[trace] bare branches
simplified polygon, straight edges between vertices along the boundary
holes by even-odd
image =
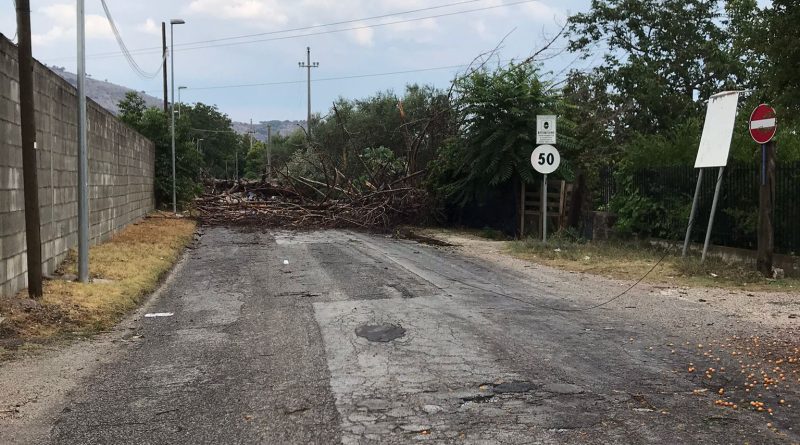
[[[206,183],[208,193],[194,201],[194,209],[201,221],[207,224],[232,224],[293,229],[342,228],[359,228],[375,230],[387,230],[400,224],[417,222],[427,214],[430,202],[426,191],[410,186],[396,188],[382,187],[373,191],[360,192],[356,189],[348,190],[338,187],[329,190],[324,183],[307,178],[286,176],[286,180],[292,184],[298,183],[310,191],[302,194],[294,184],[290,190],[279,186],[257,181],[241,181],[231,187],[231,181],[216,180]],[[395,184],[409,180],[408,176],[395,181]],[[335,192],[336,199],[327,198]]]
[[[556,34],[543,46],[537,50],[529,57],[522,61],[522,64],[527,64],[539,60],[537,57],[549,50],[555,42],[557,42],[565,33],[567,29],[569,22],[565,22]],[[564,52],[563,48],[558,54],[560,54]],[[546,58],[551,58],[556,56],[549,56]]]

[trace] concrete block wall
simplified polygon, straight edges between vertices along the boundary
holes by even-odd
[[[37,61],[34,70],[35,101],[37,136],[37,153],[43,265],[46,273],[52,273],[70,249],[77,246],[77,98],[76,89]],[[89,178],[90,237],[92,243],[100,242],[130,223],[142,217],[154,208],[154,167],[155,149],[153,143],[118,120],[110,112],[87,99]],[[0,33],[0,296],[12,295],[27,286],[24,211],[17,47]]]

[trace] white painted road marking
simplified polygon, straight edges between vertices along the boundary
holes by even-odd
[[[170,312],[163,312],[161,313],[149,313],[145,314],[146,319],[147,318],[160,317],[169,317],[174,315],[174,313]]]

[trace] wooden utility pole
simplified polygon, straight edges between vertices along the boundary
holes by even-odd
[[[38,298],[42,296],[42,266],[40,220],[38,195],[37,158],[35,143],[36,137],[33,74],[33,63],[31,41],[30,6],[30,0],[17,0],[18,54],[20,109],[22,151],[26,236],[28,289],[29,295],[33,298]]]
[[[164,112],[167,113],[169,112],[168,101],[168,76],[166,60],[167,53],[166,32],[166,25],[164,21],[161,25],[162,35],[162,51],[163,85],[163,104]]]
[[[762,274],[767,277],[772,277],[773,271],[774,237],[774,227],[773,223],[775,192],[775,172],[776,168],[775,155],[775,142],[772,141],[762,144],[762,163],[761,180],[759,190],[758,240],[757,267]]]

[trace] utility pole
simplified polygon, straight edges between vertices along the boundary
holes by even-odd
[[[89,211],[88,188],[88,165],[86,97],[85,80],[86,76],[85,63],[85,15],[84,0],[77,0],[77,52],[78,66],[77,72],[78,118],[77,134],[78,144],[78,277],[81,282],[88,283],[89,279],[88,261],[89,257]]]
[[[310,53],[310,47],[307,47],[307,62],[298,62],[299,67],[307,69],[307,85],[308,95],[307,99],[308,103],[307,116],[307,132],[310,137],[311,134],[311,127],[310,129],[311,121],[311,69],[314,68],[319,67],[319,62],[311,62]]]
[[[39,298],[43,295],[42,282],[42,261],[37,169],[35,112],[34,107],[33,62],[31,41],[30,0],[17,0],[18,55],[20,109],[22,149],[26,236],[28,291],[31,298]]]
[[[271,125],[267,125],[267,149],[266,151],[267,155],[267,178],[268,182],[271,182]]]
[[[757,269],[766,277],[772,278],[773,273],[774,237],[774,226],[773,222],[775,195],[775,172],[776,168],[775,153],[775,141],[770,141],[762,145],[762,168],[759,195]]]
[[[162,51],[163,85],[163,103],[164,113],[169,112],[168,101],[168,76],[166,60],[167,54],[166,31],[166,23],[162,21],[161,25],[162,35]]]

